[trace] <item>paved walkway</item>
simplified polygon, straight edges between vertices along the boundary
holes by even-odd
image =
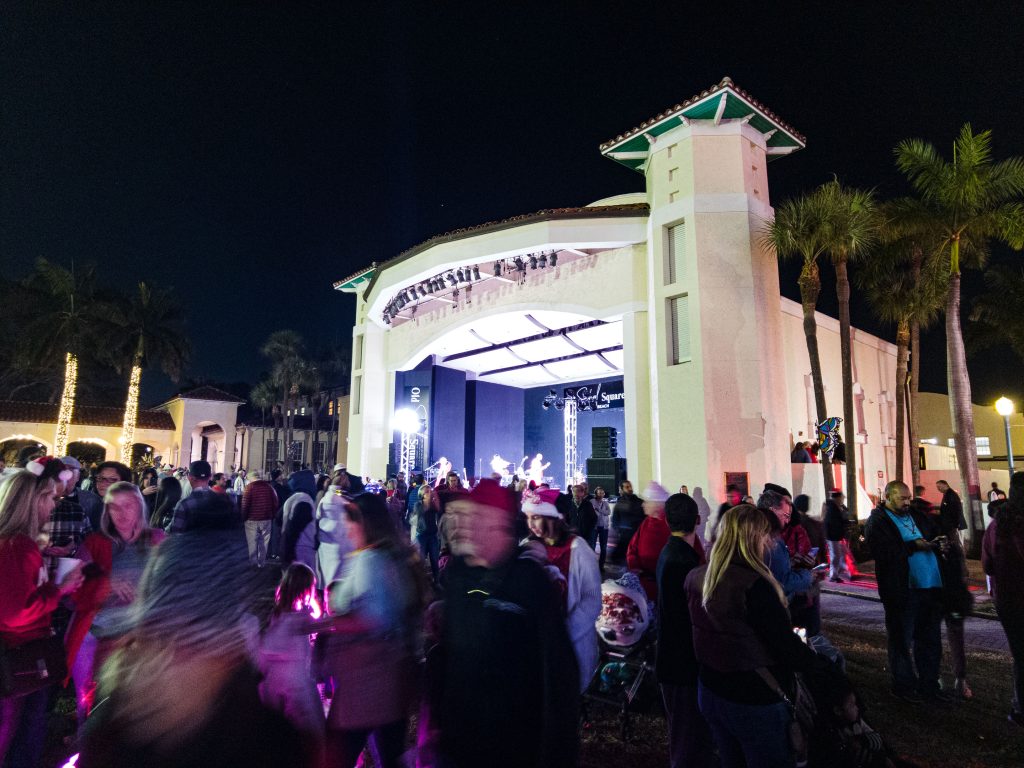
[[[827,631],[828,624],[839,625],[884,633],[884,614],[882,604],[875,599],[868,599],[827,592],[821,594],[821,615]],[[965,639],[968,651],[983,651],[1008,653],[1008,645],[1001,625],[997,620],[969,617],[965,625]]]

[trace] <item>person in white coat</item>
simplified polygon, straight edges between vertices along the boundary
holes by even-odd
[[[318,529],[319,545],[316,551],[318,576],[320,584],[326,585],[341,577],[345,556],[354,549],[346,533],[345,514],[345,506],[349,501],[344,494],[342,480],[347,477],[343,471],[337,475],[324,494],[317,506],[315,517],[316,525]]]
[[[601,576],[597,555],[584,539],[571,533],[561,514],[551,502],[536,494],[529,493],[524,496],[522,508],[527,520],[535,547],[542,547],[549,567],[558,580],[566,606],[566,624],[577,658],[581,691],[586,690],[596,670],[599,657],[598,639],[595,623],[602,609]]]

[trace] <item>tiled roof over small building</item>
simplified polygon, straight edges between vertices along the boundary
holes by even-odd
[[[204,385],[192,390],[177,394],[176,398],[199,400],[215,401],[239,403],[244,403],[245,400],[229,393],[212,386]]]
[[[59,409],[57,404],[18,401],[0,401],[0,421],[36,423],[56,423]],[[81,405],[76,405],[73,412],[72,424],[88,426],[120,427],[123,423],[124,412],[123,408]],[[159,410],[138,410],[137,428],[168,430],[173,431],[175,427],[173,420],[168,412]]]

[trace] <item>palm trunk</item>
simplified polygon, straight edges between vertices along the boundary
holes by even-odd
[[[275,453],[273,457],[267,457],[272,463],[269,468],[271,471],[277,468],[278,456],[280,455],[281,419],[282,414],[281,405],[275,403],[272,407],[272,413],[274,424],[273,433],[274,437]]]
[[[961,277],[958,270],[951,275],[946,310],[947,361],[947,382],[955,447],[962,487],[966,493],[965,508],[971,533],[971,550],[975,557],[980,550],[980,539],[982,528],[980,517],[980,477],[978,468],[970,380],[967,366],[960,319]],[[953,248],[958,251],[958,243],[954,241]]]
[[[854,419],[850,308],[850,287],[846,259],[838,259],[835,264],[837,283],[836,287],[839,311],[844,430],[846,445],[846,477],[848,509],[852,520],[857,520],[858,480],[856,468],[856,425]]]
[[[910,342],[910,324],[908,318],[902,317],[898,323],[896,339],[897,349],[896,390],[896,442],[895,475],[892,479],[904,481],[906,430],[906,390],[909,346]]]
[[[803,326],[809,358],[818,424],[827,419],[827,412],[817,337],[816,333],[817,329],[815,315],[816,302],[820,292],[820,275],[817,265],[813,262],[805,262],[799,280],[803,313]],[[822,452],[820,458],[826,495],[834,485],[829,457]]]
[[[920,364],[920,323],[914,320],[910,326],[910,355],[908,439],[909,445],[912,482],[915,488],[920,485],[920,437],[918,409],[919,399]]]
[[[318,397],[313,403],[311,415],[312,425],[312,433],[313,437],[311,450],[313,459],[312,464],[316,464],[317,460],[316,455],[317,448],[319,444],[319,433],[318,414],[320,401]],[[324,457],[323,455],[319,461],[323,462]]]
[[[137,419],[143,350],[141,336],[133,358],[130,374],[128,390],[125,407],[121,439],[121,462],[127,466],[132,468],[132,457]]]
[[[53,455],[61,457],[67,454],[68,434],[73,415],[74,405],[77,388],[77,382],[78,360],[75,354],[68,352],[66,356],[66,362],[64,380],[58,415],[53,451]]]

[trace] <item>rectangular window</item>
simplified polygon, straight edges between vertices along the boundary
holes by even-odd
[[[326,447],[325,443],[321,441],[322,442],[316,442],[313,447],[313,454],[314,452],[313,460],[315,464],[321,464],[323,463],[326,451]]]
[[[990,437],[976,437],[976,450],[978,456],[991,456]]]
[[[355,337],[354,361],[354,369],[359,371],[363,366],[363,335],[360,334]]]
[[[303,441],[292,441],[289,453],[289,458],[293,460],[301,460],[303,457]]]
[[[334,401],[333,399],[328,402],[328,416],[333,416],[334,414]]]
[[[352,415],[359,415],[361,411],[361,376],[355,376],[353,381],[352,402]]]
[[[955,441],[952,437],[947,440],[948,446],[950,448],[955,448]]]
[[[691,361],[689,303],[687,294],[667,299],[668,328],[669,366]]]
[[[269,440],[266,443],[265,461],[270,462],[276,462],[279,458],[279,441]]]
[[[680,222],[665,229],[664,261],[664,285],[671,285],[686,279],[686,264],[685,260],[686,252],[686,237],[685,222]]]

